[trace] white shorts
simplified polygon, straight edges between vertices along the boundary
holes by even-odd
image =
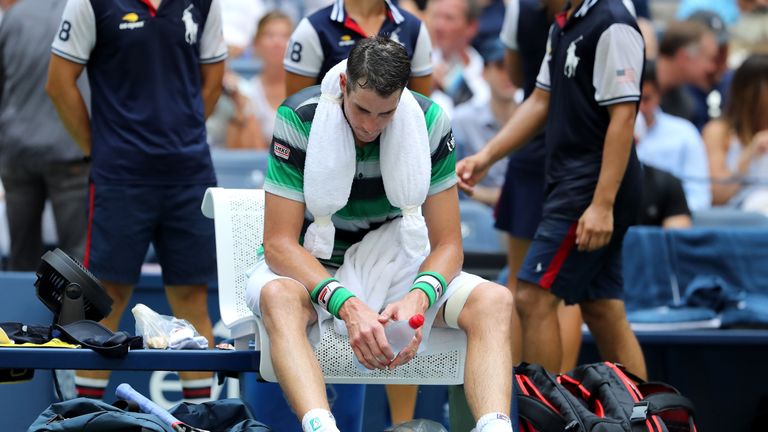
[[[445,292],[425,314],[425,321],[422,327],[422,342],[418,351],[426,349],[431,328],[442,305],[446,303],[445,312],[445,320],[448,327],[458,328],[458,315],[472,290],[480,284],[487,281],[481,277],[468,273],[462,272],[449,283]],[[273,273],[262,257],[250,272],[246,290],[246,303],[256,316],[261,317],[260,302],[261,288],[273,280],[282,278],[293,280]],[[409,271],[401,272],[402,276],[394,280],[384,298],[384,306],[402,298],[408,293],[417,274],[422,261],[418,260],[412,263],[414,268]],[[317,346],[322,338],[322,322],[333,317],[325,310],[313,303],[314,308],[318,317],[317,323],[308,327],[308,337],[313,346]],[[335,320],[334,327],[340,334],[346,334],[346,329],[342,320]],[[344,280],[339,282],[352,292],[356,294],[354,287],[345,285]],[[332,269],[328,269],[332,274],[342,272],[340,267],[335,273]]]

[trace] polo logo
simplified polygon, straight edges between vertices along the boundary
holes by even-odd
[[[451,152],[455,149],[455,139],[453,133],[451,132],[447,142],[446,144],[448,148],[448,151]]]
[[[191,11],[194,5],[190,4],[182,13],[182,20],[185,26],[185,41],[191,45],[195,44],[197,40],[198,26],[194,21]]]
[[[283,145],[276,142],[273,142],[273,151],[275,155],[276,156],[287,160],[290,156],[290,149],[287,147]]]
[[[580,37],[571,42],[567,49],[567,55],[565,63],[564,73],[567,78],[571,78],[575,75],[577,66],[578,66],[580,59],[576,54],[576,50],[577,48],[576,44],[582,40],[584,36],[578,36]]]

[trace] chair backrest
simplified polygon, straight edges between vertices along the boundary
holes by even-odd
[[[267,381],[277,382],[272,364],[267,333],[261,322],[248,307],[245,300],[245,292],[247,281],[246,271],[256,263],[256,251],[263,238],[264,190],[210,188],[206,193],[202,207],[203,214],[214,219],[216,239],[219,299],[222,322],[232,331],[234,337],[255,339],[256,349],[261,351],[259,374]],[[324,329],[324,336],[316,352],[327,383],[391,383],[414,384],[462,384],[466,352],[466,337],[462,331],[450,329],[433,329],[430,336],[429,349],[406,365],[391,371],[376,371],[368,373],[359,371],[352,362],[352,353],[346,336],[339,335],[332,328],[332,322],[326,321]],[[235,343],[239,349],[248,345]]]
[[[220,314],[222,322],[231,329],[240,323],[251,322],[250,328],[242,334],[233,334],[234,337],[254,335],[255,327],[255,317],[247,305],[245,298],[245,290],[247,282],[246,271],[256,263],[256,252],[263,239],[263,224],[264,191],[260,189],[240,189],[208,188],[203,201],[202,210],[205,216],[214,219],[216,242]]]

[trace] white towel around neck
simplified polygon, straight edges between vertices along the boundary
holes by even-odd
[[[333,251],[335,229],[331,220],[332,215],[345,206],[349,198],[356,169],[356,154],[353,133],[342,111],[342,96],[339,80],[340,74],[346,72],[346,59],[332,68],[322,80],[320,101],[317,106],[308,141],[304,173],[304,193],[306,205],[314,220],[308,228],[304,238],[304,247],[316,258],[329,259]],[[380,140],[380,161],[382,177],[387,198],[392,205],[401,209],[403,217],[398,236],[400,244],[410,256],[421,256],[428,247],[427,229],[420,208],[426,198],[429,189],[431,169],[430,148],[425,118],[419,104],[408,89],[404,88],[392,121],[382,132]]]

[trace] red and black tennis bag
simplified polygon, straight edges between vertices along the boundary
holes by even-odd
[[[646,383],[626,372],[621,366],[607,362],[580,366],[567,374],[556,376],[549,373],[540,366],[523,363],[515,369],[520,432],[692,432],[696,432],[693,416],[693,404],[669,385],[658,383]]]
[[[626,431],[637,432],[697,432],[694,417],[694,408],[693,403],[668,384],[657,382],[646,382],[628,372],[619,364],[608,362],[583,365],[558,377],[559,382],[573,394],[586,403],[596,415],[627,420],[631,427]]]

